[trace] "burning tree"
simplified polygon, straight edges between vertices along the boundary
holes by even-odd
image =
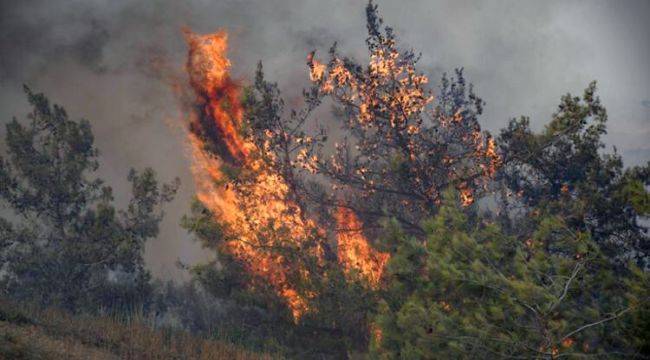
[[[483,102],[466,82],[461,68],[450,78],[444,76],[437,97],[427,86],[429,79],[417,70],[416,65],[419,57],[412,51],[399,50],[392,28],[383,26],[375,5],[369,4],[367,8],[368,47],[370,60],[367,66],[362,66],[339,54],[335,46],[330,49],[330,61],[326,64],[317,61],[312,52],[308,57],[311,79],[316,85],[312,92],[320,98],[328,96],[338,109],[338,114],[347,135],[336,144],[334,152],[326,162],[320,145],[313,155],[310,149],[303,149],[303,167],[327,178],[335,192],[326,202],[353,210],[369,223],[376,223],[377,218],[394,217],[406,228],[417,233],[421,231],[420,221],[436,211],[443,190],[452,186],[460,191],[464,205],[471,205],[493,175],[500,163],[493,138],[489,134],[481,132],[477,118],[482,112]]]
[[[415,68],[418,58],[413,51],[399,50],[392,29],[383,25],[372,2],[367,6],[369,63],[364,67],[341,55],[332,47],[327,65],[318,61],[312,51],[307,60],[312,86],[304,92],[304,108],[286,113],[278,86],[265,80],[260,63],[253,86],[244,87],[229,76],[230,63],[226,56],[227,33],[201,35],[185,32],[189,48],[187,68],[194,97],[188,113],[189,137],[198,202],[191,217],[185,218],[185,225],[219,255],[216,263],[195,269],[207,287],[222,295],[249,300],[279,315],[330,352],[344,353],[352,348],[365,349],[370,337],[369,317],[382,282],[384,267],[398,243],[375,244],[369,240],[383,219],[393,218],[412,235],[423,236],[422,220],[436,212],[444,188],[455,187],[461,193],[463,205],[469,207],[484,190],[500,162],[491,135],[481,132],[477,119],[482,111],[482,100],[475,95],[460,69],[451,79],[444,77],[437,97],[427,86],[429,79]],[[333,141],[323,128],[309,133],[314,111],[325,102],[331,102],[346,134]],[[309,340],[302,336],[300,345],[307,346]]]
[[[186,36],[190,49],[187,66],[191,84],[197,96],[196,106],[190,120],[190,141],[193,153],[193,171],[196,181],[198,199],[216,218],[221,226],[222,236],[213,244],[221,253],[233,257],[250,276],[249,280],[252,287],[269,287],[285,299],[295,318],[299,317],[306,311],[306,299],[294,287],[290,278],[307,276],[307,269],[292,263],[290,259],[279,253],[304,253],[318,258],[319,251],[314,240],[318,233],[317,225],[303,215],[301,209],[291,198],[288,184],[282,174],[272,167],[277,160],[267,144],[258,144],[242,132],[243,109],[240,101],[241,87],[229,77],[228,70],[230,63],[225,57],[227,36],[224,32],[202,36],[187,32]]]
[[[436,319],[454,320],[453,333],[461,337],[474,331],[470,346],[492,340],[491,326],[502,320],[505,312],[517,314],[531,309],[510,303],[514,297],[536,300],[552,310],[529,318],[537,325],[556,316],[553,296],[560,296],[570,325],[586,319],[570,310],[584,300],[573,293],[605,284],[601,277],[589,282],[566,280],[567,272],[578,268],[582,275],[585,255],[594,263],[593,274],[608,276],[609,271],[586,235],[582,244],[572,237],[554,240],[555,229],[546,231],[540,222],[538,240],[556,244],[533,254],[531,242],[520,241],[481,221],[469,221],[463,213],[485,194],[506,158],[497,152],[494,139],[480,128],[478,120],[483,104],[458,69],[452,77],[444,76],[438,92],[431,90],[427,76],[417,70],[418,55],[398,47],[393,30],[382,23],[372,2],[366,8],[369,60],[364,66],[330,48],[328,62],[320,62],[313,51],[306,57],[311,86],[303,91],[304,107],[287,111],[277,85],[266,80],[260,63],[253,83],[246,87],[230,77],[226,32],[204,35],[185,32],[189,48],[187,67],[191,86],[188,135],[198,198],[184,224],[218,255],[213,263],[194,268],[195,275],[209,291],[253,310],[236,314],[248,333],[251,327],[302,351],[301,356],[329,354],[340,358],[373,345],[378,353],[398,357],[413,342],[443,339],[448,334],[433,325]],[[597,296],[590,298],[596,312],[632,308],[643,302],[643,289],[630,296],[628,282],[611,294],[617,303],[610,307]],[[539,333],[523,321],[530,337],[524,347],[541,345],[535,351],[553,355],[557,341],[541,325]],[[318,124],[314,114],[322,104],[331,104],[344,134],[333,136]],[[489,295],[493,305],[502,303],[505,310],[483,308],[480,301]],[[448,349],[450,354],[467,353],[465,345]],[[475,318],[483,319],[478,332],[470,323]],[[559,335],[569,327],[562,325],[553,329]],[[411,321],[423,324],[410,333]],[[456,192],[460,208],[453,207]],[[477,283],[466,287],[467,278]],[[566,245],[570,250],[552,250]],[[495,272],[484,276],[483,269]],[[506,326],[522,325],[505,321]]]

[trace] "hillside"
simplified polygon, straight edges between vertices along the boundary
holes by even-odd
[[[5,300],[0,300],[0,359],[243,359],[272,359],[267,355],[254,354],[223,342],[194,337],[186,333],[161,329],[154,329],[146,325],[143,320],[136,317],[130,320],[122,320],[111,317],[72,316],[61,311],[50,309],[42,311],[14,304]]]

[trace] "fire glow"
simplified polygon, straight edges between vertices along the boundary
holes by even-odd
[[[362,232],[362,224],[353,211],[347,208],[339,207],[336,213],[338,252],[338,261],[349,274],[352,271],[358,271],[360,275],[367,279],[373,287],[378,287],[384,267],[390,257],[389,254],[376,251],[369,244]]]
[[[306,242],[317,233],[324,237],[321,226],[310,219],[298,205],[289,199],[289,187],[280,174],[261,159],[273,154],[243,136],[241,130],[244,112],[240,99],[242,88],[229,74],[231,64],[226,55],[228,44],[228,34],[222,31],[213,34],[201,35],[186,31],[185,36],[189,47],[187,69],[191,86],[196,96],[194,107],[189,117],[189,139],[192,161],[192,172],[195,182],[198,200],[213,214],[218,222],[225,225],[224,235],[228,239],[225,251],[242,263],[244,267],[258,282],[249,285],[271,286],[286,302],[296,321],[309,309],[309,294],[301,294],[288,280],[290,276],[313,276],[307,270],[292,268],[284,257],[264,249],[272,246],[292,247],[301,251],[311,251],[320,261],[323,257],[318,248],[306,246]],[[361,224],[354,213],[348,210],[340,210],[335,216],[341,232],[337,234],[339,253],[339,262],[347,273],[355,271],[365,277],[372,286],[376,286],[389,256],[374,251],[359,228]],[[237,182],[229,174],[237,171]]]

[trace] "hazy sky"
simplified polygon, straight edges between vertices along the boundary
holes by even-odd
[[[174,126],[182,116],[169,88],[150,67],[151,58],[163,59],[180,73],[187,53],[180,29],[185,25],[197,32],[211,32],[224,27],[231,32],[231,56],[236,77],[244,81],[252,75],[256,61],[263,60],[268,78],[279,82],[287,98],[296,99],[306,82],[305,55],[314,48],[324,55],[332,42],[338,41],[340,51],[364,60],[364,1],[286,0],[233,1],[219,0],[12,0],[0,0],[0,123],[4,124],[14,116],[22,117],[29,110],[21,90],[23,82],[66,107],[71,117],[90,119],[102,157],[101,173],[116,190],[118,201],[124,204],[127,169],[154,166],[163,181],[179,176],[183,183],[178,198],[168,207],[160,238],[147,245],[147,260],[156,275],[167,278],[180,276],[174,264],[177,258],[188,263],[209,255],[177,225],[181,216],[186,213],[193,190],[181,134]],[[482,125],[494,133],[513,117],[528,114],[537,129],[548,121],[562,94],[569,92],[578,94],[594,79],[599,82],[600,95],[610,114],[608,144],[618,147],[628,165],[650,161],[650,1],[443,1],[421,0],[413,1],[377,1],[386,23],[395,28],[402,45],[422,52],[421,68],[434,80],[457,67],[464,67],[468,78],[487,103]]]

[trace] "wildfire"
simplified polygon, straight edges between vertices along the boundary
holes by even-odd
[[[502,161],[500,156],[497,152],[495,143],[494,138],[488,137],[484,145],[482,141],[478,147],[477,145],[476,154],[478,157],[482,157],[488,161],[484,163],[479,164],[487,176],[487,177],[491,178],[496,174],[497,170],[501,165]]]
[[[360,123],[370,125],[375,119],[370,109],[376,109],[388,114],[391,128],[399,128],[405,126],[405,118],[423,112],[426,106],[432,102],[433,96],[425,90],[423,86],[428,83],[428,78],[424,75],[417,74],[414,67],[401,62],[399,58],[400,54],[394,48],[389,51],[382,49],[376,49],[371,56],[369,67],[373,80],[359,81],[346,66],[344,61],[338,58],[334,58],[331,68],[315,59],[313,52],[308,55],[307,62],[310,69],[309,75],[311,80],[320,84],[320,90],[326,94],[336,94],[347,102],[357,104],[359,110],[357,119]],[[396,79],[402,85],[396,89],[396,94],[388,94],[380,89]]]
[[[198,199],[224,227],[226,246],[218,250],[228,253],[244,265],[245,269],[258,280],[250,286],[272,286],[277,295],[283,298],[297,321],[309,308],[308,301],[312,294],[301,294],[290,282],[289,278],[314,276],[273,249],[288,249],[315,256],[322,262],[322,249],[318,245],[309,247],[310,239],[317,235],[326,238],[319,225],[309,219],[300,207],[289,199],[289,186],[275,168],[263,159],[274,158],[267,146],[257,146],[253,140],[243,135],[242,126],[244,111],[240,100],[241,86],[228,75],[231,64],[226,55],[228,44],[228,34],[222,31],[213,34],[199,35],[186,30],[185,35],[189,47],[187,69],[196,98],[189,120],[190,128],[189,139],[192,161],[192,171]],[[339,260],[347,271],[356,269],[376,287],[389,254],[375,252],[360,231],[360,222],[351,211],[342,210],[336,217],[340,227],[353,230],[339,233]],[[315,71],[324,70],[324,65],[315,64]]]
[[[185,37],[189,47],[187,67],[191,85],[197,94],[199,102],[203,105],[204,116],[213,121],[212,125],[216,126],[220,139],[226,147],[232,157],[241,161],[248,156],[252,146],[244,141],[237,131],[241,125],[243,114],[243,110],[240,103],[240,86],[229,77],[230,62],[225,56],[227,48],[228,38],[227,33],[223,31],[206,35],[197,35],[185,29]],[[195,128],[200,128],[200,124],[194,124]],[[198,116],[195,120],[201,119]]]
[[[243,137],[240,132],[243,114],[240,98],[241,88],[229,75],[230,62],[226,57],[228,35],[222,31],[213,34],[198,35],[185,30],[189,50],[187,65],[191,85],[197,97],[195,110],[190,117],[190,129],[189,140],[193,162],[192,171],[196,186],[197,197],[214,215],[218,221],[226,225],[225,234],[229,240],[225,250],[242,262],[249,272],[270,285],[285,299],[295,318],[299,318],[307,309],[306,299],[291,287],[287,279],[289,270],[283,257],[264,250],[271,246],[300,246],[314,225],[302,219],[300,208],[287,200],[288,187],[279,175],[267,167],[258,155],[262,150],[258,149],[252,141]],[[238,168],[241,174],[236,187],[223,170],[225,165]],[[285,239],[279,239],[277,234],[284,235],[293,242],[287,244]],[[227,150],[219,153],[207,150],[214,148]]]
[[[472,190],[468,188],[466,183],[462,183],[458,188],[461,202],[461,205],[466,207],[474,203],[474,199]]]
[[[441,189],[436,181],[424,181],[435,177],[438,170],[448,172],[446,184],[453,183],[460,194],[462,206],[471,206],[479,188],[487,189],[489,181],[493,178],[502,163],[494,140],[489,134],[482,132],[471,111],[458,107],[451,116],[442,104],[435,103],[432,91],[427,88],[429,81],[427,76],[416,71],[415,64],[410,53],[402,54],[395,45],[394,38],[376,38],[371,50],[367,70],[361,71],[335,53],[327,64],[317,61],[312,51],[307,58],[310,78],[322,96],[329,96],[349,108],[347,119],[348,127],[365,134],[355,145],[359,153],[359,165],[353,170],[358,176],[355,180],[367,195],[372,195],[376,189],[375,182],[379,179],[365,176],[365,163],[377,163],[376,151],[381,147],[402,152],[409,161],[413,189],[420,188],[417,196],[424,194],[429,202],[438,203]],[[341,177],[348,177],[336,157],[332,157],[331,170]],[[474,149],[471,153],[464,155],[453,154],[454,143],[464,148]],[[428,162],[442,150],[449,153],[441,155],[442,162],[434,163]],[[424,121],[428,117],[437,122],[435,129]],[[344,157],[340,148],[336,146],[339,156]],[[435,146],[437,141],[444,142],[444,146]],[[398,192],[402,189],[390,189]]]
[[[241,85],[230,77],[231,63],[227,57],[228,35],[223,31],[201,36],[185,29],[185,37],[189,48],[186,66],[195,99],[189,115],[189,143],[192,159],[192,169],[198,199],[223,227],[224,237],[217,250],[232,257],[241,264],[251,276],[250,287],[271,287],[279,297],[283,298],[296,320],[309,310],[309,302],[314,294],[302,292],[294,279],[306,280],[319,274],[311,273],[293,254],[315,257],[320,267],[324,262],[322,242],[327,238],[324,224],[317,224],[293,199],[291,189],[277,165],[277,157],[271,145],[275,137],[289,136],[285,133],[266,130],[264,140],[255,135],[246,135]],[[321,93],[335,97],[356,110],[349,122],[364,131],[377,132],[388,142],[399,140],[414,174],[414,186],[423,187],[430,200],[438,200],[440,191],[422,181],[430,175],[429,166],[422,155],[432,151],[422,147],[422,137],[428,136],[421,119],[423,114],[435,115],[432,93],[425,88],[429,78],[418,73],[409,57],[402,57],[390,39],[371,53],[367,76],[361,76],[347,67],[342,59],[335,57],[327,64],[316,61],[313,51],[307,58],[311,80],[317,84]],[[463,207],[474,203],[474,190],[494,175],[501,161],[492,138],[481,133],[480,128],[467,121],[459,110],[449,119],[443,117],[440,121],[443,130],[454,136],[465,125],[469,129],[462,138],[462,144],[473,150],[474,160],[455,163],[446,154],[441,165],[449,169],[449,176],[457,185]],[[342,205],[335,212],[338,262],[347,274],[358,274],[374,288],[379,286],[382,273],[390,255],[375,250],[362,232],[362,224],[355,213]],[[320,159],[305,146],[296,155],[294,162],[309,172],[317,173]],[[368,167],[361,165],[355,171],[355,175],[368,191],[374,191],[375,179],[368,175]],[[311,144],[313,138],[307,136],[295,139],[299,145]],[[344,170],[334,161],[332,167],[336,173]],[[359,143],[367,151],[377,144]],[[477,172],[476,181],[462,177]]]
[[[372,335],[374,342],[379,346],[382,342],[383,338],[383,334],[382,330],[380,326],[376,324],[371,324],[370,328],[370,332]]]
[[[378,287],[384,267],[391,256],[387,253],[382,253],[375,250],[369,244],[367,239],[362,232],[362,224],[353,211],[347,208],[339,207],[335,215],[338,228],[337,230],[338,254],[339,263],[343,265],[346,272],[357,271],[366,278],[372,287]]]
[[[324,73],[326,69],[326,65],[325,65],[314,59],[315,52],[313,51],[308,54],[307,63],[310,68],[310,77],[311,81],[320,81],[323,77]]]

